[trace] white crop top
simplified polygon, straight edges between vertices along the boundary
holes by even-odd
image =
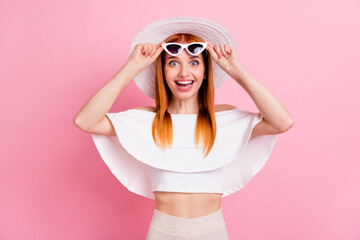
[[[116,113],[106,113],[115,128],[117,136],[110,136],[91,134],[94,142],[103,160],[118,180],[131,192],[151,199],[155,199],[153,191],[197,193],[222,193],[222,197],[228,196],[244,187],[256,173],[260,171],[268,160],[278,135],[262,135],[249,139],[255,125],[261,121],[263,117],[260,112],[255,113],[236,108],[230,110],[215,112],[217,131],[214,144],[208,156],[204,158],[203,145],[195,146],[195,135],[197,114],[171,114],[173,129],[173,144],[163,152],[153,141],[151,129],[152,123],[155,113],[143,110],[131,109]]]
[[[151,187],[152,191],[182,192],[193,193],[223,193],[224,168],[219,168],[214,170],[199,172],[190,172],[192,173],[184,172],[177,172],[155,168],[150,166],[148,166],[150,181],[151,179]]]

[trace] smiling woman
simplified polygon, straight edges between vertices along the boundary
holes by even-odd
[[[262,103],[256,104],[267,111],[254,113],[226,104],[215,106],[214,99],[215,89],[231,76],[238,80],[238,61],[235,42],[227,30],[217,23],[206,19],[189,17],[177,17],[155,21],[141,30],[131,44],[129,60],[117,74],[106,84],[84,105],[75,118],[76,125],[81,129],[92,134],[95,145],[104,161],[111,171],[128,190],[139,195],[155,200],[155,207],[146,240],[167,239],[191,239],[195,240],[208,239],[228,240],[227,231],[221,208],[221,199],[242,189],[263,166],[268,160],[280,129],[287,129],[288,123],[285,112],[269,93],[251,78],[248,78],[247,91],[257,94],[264,93],[261,97],[257,96],[254,100],[262,99]],[[156,107],[151,108],[138,108],[112,113],[107,112],[119,94],[132,79],[145,94],[155,100]],[[271,109],[267,106],[276,106]]]

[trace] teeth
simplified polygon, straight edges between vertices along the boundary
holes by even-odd
[[[193,82],[191,81],[177,81],[177,83],[182,84],[189,84]]]

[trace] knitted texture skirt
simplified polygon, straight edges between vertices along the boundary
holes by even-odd
[[[215,212],[205,216],[194,218],[183,218],[170,215],[166,214],[155,209],[154,210],[153,216],[147,233],[146,240],[229,240],[225,221],[222,214],[221,208]]]

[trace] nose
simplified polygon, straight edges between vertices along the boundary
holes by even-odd
[[[184,65],[182,65],[180,69],[178,75],[180,76],[178,77],[182,77],[184,78],[190,74],[190,72],[188,67],[185,63]]]

